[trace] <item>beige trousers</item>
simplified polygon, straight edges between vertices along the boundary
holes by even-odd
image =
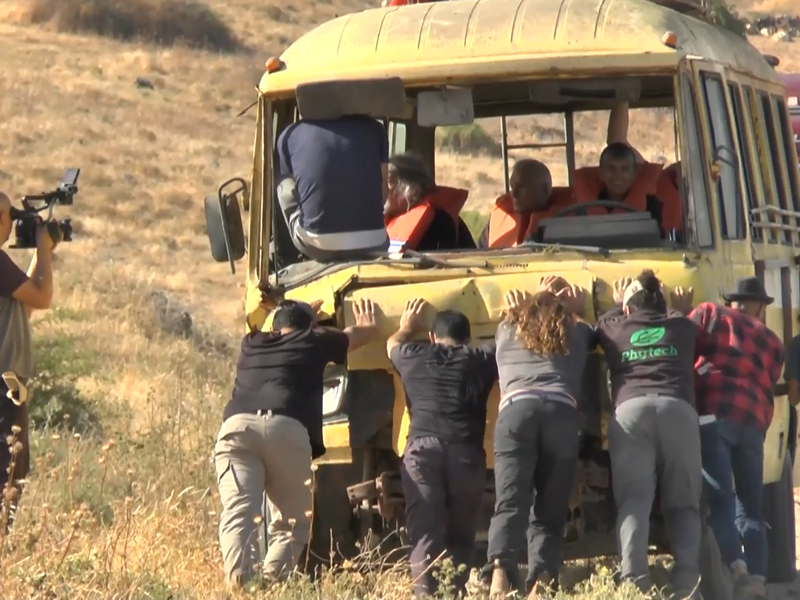
[[[263,576],[270,578],[283,578],[299,564],[304,546],[308,543],[310,532],[311,490],[306,483],[311,477],[311,447],[307,431],[300,421],[266,411],[263,415],[249,414],[235,415],[224,421],[218,435],[215,447],[215,463],[222,506],[219,534],[225,572],[229,582],[235,585],[243,585],[259,575],[258,523],[262,517],[262,499],[266,490],[271,516],[269,527],[269,546],[263,566]]]

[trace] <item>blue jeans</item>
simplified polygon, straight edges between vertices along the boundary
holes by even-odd
[[[762,512],[763,456],[764,433],[757,429],[723,419],[700,425],[704,485],[707,494],[710,512],[708,522],[718,543],[723,560],[730,566],[740,562],[745,563],[750,574],[761,577],[767,577],[768,549],[766,530]]]

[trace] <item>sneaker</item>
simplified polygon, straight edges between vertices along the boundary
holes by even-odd
[[[532,587],[527,597],[527,600],[543,600],[552,597],[553,589],[549,575],[543,574],[537,582]]]
[[[511,591],[511,586],[507,574],[500,564],[499,560],[495,559],[489,593],[490,600],[501,600],[507,596]]]

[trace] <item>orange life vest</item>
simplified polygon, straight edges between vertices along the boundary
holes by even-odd
[[[647,195],[657,195],[657,182],[663,170],[663,165],[646,162],[638,166],[637,176],[625,200],[625,204],[629,205],[639,211],[647,211]],[[604,187],[599,177],[599,167],[585,167],[574,171],[573,184],[574,196],[577,203],[597,201]],[[589,215],[608,214],[607,208],[597,207],[599,208],[588,208],[585,214]]]
[[[456,228],[458,225],[459,213],[468,199],[468,190],[438,186],[410,210],[389,220],[384,221],[392,246],[399,246],[412,250],[416,249],[433,220],[437,209],[445,211],[452,217]]]
[[[683,231],[683,206],[680,197],[678,179],[679,167],[679,163],[674,163],[663,170],[657,182],[657,186],[656,195],[663,204],[662,223],[663,228],[667,233],[674,229],[678,231]]]
[[[547,218],[557,211],[574,203],[572,197],[572,192],[570,188],[554,188],[551,193],[551,203],[547,210],[539,212],[532,212],[524,215],[515,211],[510,194],[506,194],[498,198],[490,214],[488,238],[488,248],[502,248],[515,247],[537,231],[540,220]]]

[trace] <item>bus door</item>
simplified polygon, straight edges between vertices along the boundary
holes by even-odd
[[[731,289],[738,278],[754,274],[754,268],[748,230],[748,223],[744,208],[743,168],[737,135],[735,112],[729,94],[728,82],[722,66],[708,61],[692,60],[692,67],[698,104],[698,117],[702,132],[702,164],[704,168],[711,211],[714,216],[714,230],[716,241],[719,279],[717,283],[723,289]]]

